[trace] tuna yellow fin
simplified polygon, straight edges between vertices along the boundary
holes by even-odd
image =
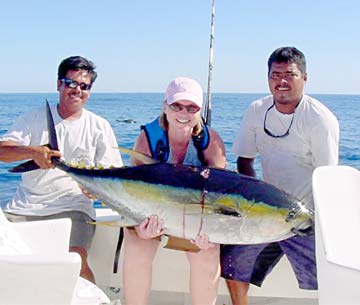
[[[99,222],[93,221],[89,221],[86,223],[93,225],[99,226],[116,227],[122,227],[122,225],[115,221],[109,222]]]
[[[86,223],[98,226],[117,227],[133,227],[138,224],[127,218],[123,218],[119,220],[100,221],[89,221]]]
[[[140,152],[122,147],[118,147],[119,151],[126,154],[130,155],[131,157],[140,161],[144,164],[153,164],[158,163],[158,161]]]
[[[164,248],[175,250],[185,251],[192,252],[198,252],[201,250],[194,244],[193,244],[188,240],[181,238],[172,236],[168,236],[167,242]]]

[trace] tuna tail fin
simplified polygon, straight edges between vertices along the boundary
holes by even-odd
[[[150,157],[149,156],[135,150],[129,149],[122,147],[118,147],[119,151],[126,154],[130,155],[131,157],[140,161],[144,164],[153,164],[158,163],[158,161]]]
[[[48,100],[46,98],[46,112],[47,124],[49,135],[49,144],[43,145],[48,147],[53,150],[59,150],[58,145],[56,133],[55,126]],[[9,168],[9,172],[16,173],[21,173],[30,171],[41,168],[32,160],[31,160],[20,164],[10,169]]]
[[[18,165],[9,169],[8,171],[12,173],[21,173],[30,171],[41,168],[32,160],[25,162]]]

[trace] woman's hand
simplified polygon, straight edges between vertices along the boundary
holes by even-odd
[[[209,237],[206,235],[198,235],[195,240],[190,240],[190,242],[196,245],[199,249],[204,250],[206,250],[215,247],[215,244],[210,242],[209,241]]]
[[[151,239],[160,236],[164,234],[163,223],[164,223],[163,219],[159,220],[157,215],[152,215],[144,220],[140,225],[134,227],[139,237],[145,239]]]

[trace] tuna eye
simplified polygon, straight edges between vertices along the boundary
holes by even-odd
[[[294,208],[296,209],[291,209],[287,215],[285,221],[288,222],[295,219],[300,211],[300,208]]]

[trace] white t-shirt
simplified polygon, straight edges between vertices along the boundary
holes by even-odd
[[[285,133],[294,119],[288,136],[281,138],[275,138],[268,135],[264,132],[264,123],[265,113],[273,103],[273,96],[268,96],[252,103],[244,114],[240,129],[232,146],[233,153],[239,157],[250,158],[255,158],[258,153],[260,155],[263,175],[264,180],[293,195],[305,203],[308,207],[313,208],[312,187],[312,173],[317,166],[334,165],[338,164],[339,132],[339,125],[337,119],[328,108],[310,96],[304,95],[301,101],[293,114],[282,114],[274,107],[269,110],[266,119],[266,127],[275,135],[281,135]]]
[[[92,201],[82,193],[77,183],[63,171],[56,168],[47,170],[40,169],[28,172],[22,174],[22,180],[13,199],[9,201],[4,211],[20,215],[32,215],[41,216],[50,215],[61,212],[74,210],[83,212],[94,218],[95,212],[92,206]],[[51,110],[53,115],[58,141],[59,149],[65,161],[75,164],[83,164],[87,166],[101,166],[105,167],[114,166],[118,167],[123,165],[114,133],[109,123],[104,119],[84,109],[80,118],[74,121],[63,120],[58,114],[56,105],[52,105]],[[45,106],[19,118],[6,134],[0,140],[4,141],[12,141],[25,146],[36,146],[48,144],[48,137],[46,113]]]

